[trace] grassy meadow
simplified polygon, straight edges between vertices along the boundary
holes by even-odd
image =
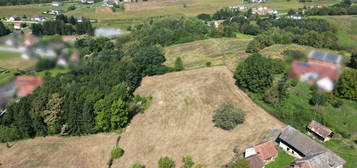
[[[278,155],[273,162],[270,163],[265,166],[267,168],[284,168],[288,166],[295,160],[296,160],[296,159],[285,152],[283,151],[279,148],[279,152]]]

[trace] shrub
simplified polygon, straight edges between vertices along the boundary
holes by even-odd
[[[180,168],[192,168],[194,164],[194,163],[191,156],[183,156],[182,160],[183,164],[184,165]]]
[[[219,108],[214,111],[213,121],[215,124],[215,126],[226,130],[230,130],[234,128],[239,124],[243,123],[245,119],[245,113],[239,109],[235,103],[229,102],[230,103],[226,103],[219,106]]]
[[[206,62],[206,67],[211,67],[212,63],[210,62]]]
[[[145,168],[145,166],[140,164],[141,163],[136,163],[134,164],[133,164],[131,168]]]
[[[115,146],[115,148],[114,146],[111,152],[111,157],[112,159],[116,159],[122,157],[124,153],[124,150],[119,147]]]
[[[184,67],[182,59],[179,57],[178,57],[175,62],[175,63],[174,67],[175,71],[179,71],[184,70]]]
[[[158,168],[175,168],[175,162],[170,158],[166,156],[167,157],[164,157],[160,158],[159,162],[158,163]]]
[[[290,63],[294,60],[302,60],[302,61],[306,59],[306,54],[305,54],[302,52],[298,50],[291,50],[287,49],[289,50],[284,50],[282,54],[284,55],[285,60],[289,63]]]
[[[323,105],[326,101],[326,97],[323,93],[317,92],[313,94],[310,100],[310,104],[313,105]]]

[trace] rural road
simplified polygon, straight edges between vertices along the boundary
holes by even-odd
[[[0,51],[13,52],[17,53],[21,53],[23,52],[18,49],[13,47],[8,47],[0,46]]]

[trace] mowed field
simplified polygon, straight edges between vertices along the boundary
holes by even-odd
[[[251,39],[224,38],[214,38],[210,39],[202,40],[188,43],[174,45],[164,48],[166,61],[165,65],[173,67],[176,59],[179,57],[182,59],[185,69],[195,69],[205,67],[207,62],[211,62],[211,66],[223,65],[227,66],[231,71],[234,71],[239,62],[243,60],[251,54],[245,52],[247,46]],[[286,50],[298,50],[303,52],[307,54],[314,49],[313,47],[305,46],[294,44],[283,45],[281,44],[278,44],[265,48],[259,52],[264,56],[271,58],[284,58],[283,53]]]
[[[70,137],[54,137],[56,136],[41,138],[29,139],[11,143],[12,147],[7,149],[6,144],[0,144],[0,168],[50,168],[102,168],[107,167],[106,164],[109,158],[111,150],[116,141],[118,135],[112,133],[110,134],[99,134],[86,136]]]
[[[157,167],[157,163],[160,157],[167,156],[171,157],[177,162],[177,167],[181,167],[181,159],[183,155],[191,155],[195,161],[206,164],[210,167],[219,167],[232,159],[233,155],[233,149],[236,147],[241,150],[258,143],[269,133],[274,129],[283,129],[286,125],[270,115],[252,101],[244,92],[240,90],[234,85],[235,81],[230,70],[224,66],[216,66],[218,67],[205,68],[178,72],[174,72],[162,75],[149,77],[144,78],[141,85],[135,93],[142,96],[152,96],[152,101],[150,106],[144,113],[136,115],[122,136],[119,146],[125,150],[124,156],[114,161],[113,167],[120,168],[125,168],[129,167],[136,162],[139,162],[150,168]],[[212,121],[213,111],[220,105],[227,102],[234,102],[247,113],[245,122],[229,132],[216,127]]]
[[[36,61],[34,60],[23,60],[20,55],[19,53],[16,53],[4,51],[0,51],[0,67],[6,69],[14,70],[17,69],[22,69],[20,70],[26,69],[34,65]]]

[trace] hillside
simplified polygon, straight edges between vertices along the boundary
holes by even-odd
[[[152,96],[151,106],[142,114],[138,114],[131,122],[122,136],[119,146],[126,151],[123,157],[115,161],[113,167],[128,167],[136,162],[140,162],[151,168],[157,166],[157,162],[161,156],[169,156],[173,158],[180,167],[182,155],[191,155],[195,161],[204,163],[211,167],[218,167],[223,164],[228,162],[232,159],[234,146],[242,150],[261,141],[263,137],[273,129],[280,129],[286,125],[267,113],[261,108],[251,101],[246,94],[235,86],[232,74],[226,67],[221,66],[187,71],[169,73],[164,75],[149,77],[144,78],[140,87],[136,90],[136,94],[143,96]],[[247,117],[245,122],[231,131],[227,131],[214,127],[212,120],[212,112],[221,104],[229,101],[236,102],[241,109],[247,112]]]
[[[99,134],[87,136],[69,137],[58,137],[54,136],[50,137],[40,137],[11,143],[12,147],[7,149],[6,144],[0,144],[0,167],[13,168],[51,167],[76,168],[96,168],[105,167],[106,164],[109,158],[109,154],[112,147],[115,143],[117,138],[116,134],[113,133],[109,134]]]

